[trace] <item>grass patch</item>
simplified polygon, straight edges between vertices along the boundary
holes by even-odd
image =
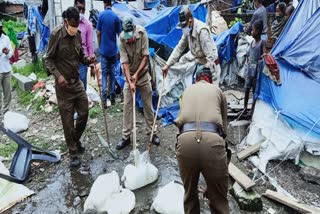
[[[9,143],[1,143],[0,146],[0,156],[5,157],[10,157],[14,154],[18,147],[17,143],[13,142],[15,141],[10,140]]]
[[[25,76],[29,76],[31,73],[35,73],[37,77],[37,79],[46,79],[48,76],[48,74],[45,66],[43,60],[39,60],[38,62],[34,64],[32,63],[28,64],[25,66],[21,68],[19,68],[13,67],[13,71],[16,73],[19,73]]]
[[[51,148],[51,144],[50,143],[45,141],[45,139],[43,139],[32,137],[34,138],[31,138],[27,141],[32,145],[34,145],[44,149],[49,149]]]
[[[89,111],[89,117],[92,119],[97,118],[97,116],[102,114],[102,110],[100,106],[96,105],[92,107]]]
[[[65,144],[67,143],[61,143],[60,145],[59,143],[58,149],[59,149],[61,153],[66,152],[68,149],[67,145]]]

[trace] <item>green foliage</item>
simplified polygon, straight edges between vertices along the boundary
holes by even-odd
[[[237,17],[232,21],[231,21],[228,27],[230,28],[235,24],[238,22],[244,23],[244,22],[241,18],[237,18]]]
[[[93,118],[97,118],[98,115],[102,114],[102,110],[100,106],[93,106],[89,111],[89,117],[93,119]]]
[[[5,157],[9,157],[16,151],[18,146],[14,141],[10,140],[9,143],[1,143],[0,146],[0,156]]]
[[[19,73],[25,76],[29,76],[32,72],[35,73],[38,79],[44,79],[48,77],[48,75],[43,61],[38,61],[38,62],[34,64],[32,63],[28,64],[25,66],[21,68],[19,68],[13,67],[13,71],[17,73]]]
[[[21,32],[26,31],[26,25],[23,23],[11,20],[7,21],[3,20],[1,20],[3,25],[3,29],[6,34],[8,34],[8,28],[11,27],[12,27],[14,32],[17,33]]]

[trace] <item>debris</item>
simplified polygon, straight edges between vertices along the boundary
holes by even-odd
[[[179,183],[173,181],[159,189],[158,193],[152,204],[151,209],[151,210],[155,210],[157,213],[168,214],[183,214],[184,212],[183,202],[184,192],[184,187]]]
[[[6,129],[10,129],[12,132],[17,133],[23,131],[24,131],[28,128],[29,122],[29,121],[26,116],[22,115],[23,114],[16,113],[9,111],[4,115],[4,126]]]
[[[313,155],[308,152],[304,151],[303,151],[300,156],[300,162],[302,165],[316,168],[320,170],[320,156],[316,155]]]
[[[320,170],[312,167],[302,167],[299,173],[302,178],[307,181],[318,184],[320,185]]]
[[[296,200],[294,200],[282,194],[268,189],[263,195],[274,200],[292,208],[302,213],[320,213],[320,209],[318,208],[307,205],[300,203]]]
[[[270,208],[266,211],[270,214],[275,214],[276,212],[274,209]]]
[[[81,200],[79,196],[78,196],[74,199],[73,204],[74,208],[75,207],[79,205],[81,202]]]
[[[44,107],[44,111],[47,113],[49,113],[53,111],[53,106],[49,105],[51,104],[46,104]]]
[[[232,163],[230,162],[228,167],[229,175],[231,175],[240,185],[243,188],[247,191],[251,189],[255,184],[252,180],[239,169]]]
[[[35,73],[33,72],[27,77],[30,79],[34,81],[38,80],[37,79],[37,77]]]
[[[227,132],[228,132],[228,139],[233,145],[237,144],[241,143],[241,142],[246,135],[247,129],[250,124],[250,122],[246,120],[239,120],[237,121],[231,121],[229,124]]]
[[[32,90],[33,84],[34,86],[34,81],[23,75],[19,73],[13,73],[12,76],[18,81],[18,85],[21,90],[26,91]]]
[[[39,81],[32,87],[32,91],[34,91],[38,89],[42,89],[45,88],[45,82],[41,80]]]
[[[261,199],[261,195],[259,195],[256,191],[252,190],[251,190],[247,192],[236,182],[235,182],[230,192],[234,197],[238,203],[240,209],[248,211],[261,211],[263,207],[262,201]]]
[[[39,170],[40,172],[44,172],[46,170],[44,168],[40,168]]]
[[[131,210],[135,207],[135,197],[134,193],[127,189],[123,189],[121,188],[118,174],[114,171],[107,174],[101,175],[97,178],[93,184],[88,197],[85,202],[84,207],[84,213],[101,213],[105,212],[115,214],[129,214]]]
[[[17,68],[22,68],[26,66],[26,60],[22,59],[18,61],[14,63],[13,62],[13,66]]]
[[[250,146],[244,150],[238,153],[237,156],[239,160],[242,160],[251,155],[259,151],[260,147],[262,143],[257,143],[255,144],[251,146]]]
[[[49,103],[56,104],[57,106],[58,102],[57,104],[57,99],[56,94],[54,94],[50,96],[49,99]]]
[[[61,135],[53,135],[50,139],[54,141],[58,139],[60,139],[64,137]]]

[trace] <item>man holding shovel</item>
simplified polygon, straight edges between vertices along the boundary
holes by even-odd
[[[115,148],[119,150],[130,144],[130,137],[133,127],[133,96],[135,96],[136,88],[138,88],[141,94],[143,104],[144,114],[147,126],[147,133],[150,134],[152,129],[153,121],[154,117],[153,113],[152,100],[151,78],[148,69],[149,46],[147,32],[142,26],[134,25],[132,18],[128,17],[125,17],[122,24],[123,30],[119,37],[120,62],[122,64],[126,79],[126,82],[123,90],[124,98],[123,125],[122,138]],[[158,136],[154,134],[151,142],[156,145],[160,145],[160,140]]]

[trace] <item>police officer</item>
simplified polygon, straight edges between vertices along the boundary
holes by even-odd
[[[178,61],[178,60],[187,47],[190,49],[191,53],[196,59],[196,63],[201,65],[205,65],[210,68],[213,73],[215,84],[219,84],[221,70],[218,58],[218,54],[216,46],[211,36],[209,28],[206,24],[195,18],[193,18],[192,14],[188,6],[183,6],[179,14],[179,22],[177,27],[183,30],[183,34],[178,44],[174,49],[162,70],[164,76],[166,76],[169,68]]]
[[[64,23],[53,30],[51,34],[45,59],[45,63],[49,72],[55,76],[55,83],[56,94],[64,132],[66,144],[68,145],[70,157],[71,166],[75,167],[80,165],[79,154],[84,152],[84,148],[79,140],[85,129],[88,117],[88,101],[84,86],[79,77],[79,64],[80,62],[87,65],[95,61],[95,57],[85,57],[81,41],[81,35],[79,30],[78,32],[79,20],[79,13],[77,9],[73,7],[69,7],[64,14]],[[73,117],[75,109],[77,111],[78,115],[75,126]]]
[[[152,99],[151,78],[148,69],[149,46],[147,33],[144,27],[138,25],[134,25],[132,18],[126,16],[123,21],[123,30],[119,37],[120,62],[121,62],[125,73],[126,81],[123,91],[124,97],[123,127],[122,134],[122,138],[119,142],[116,147],[119,150],[130,144],[130,136],[133,126],[133,101],[132,96],[138,87],[143,102],[144,116],[146,121],[148,134],[150,134],[152,128],[154,115],[153,114]],[[152,143],[158,146],[160,143],[160,139],[155,133],[152,140]]]
[[[200,213],[200,209],[198,195],[198,181],[201,172],[207,184],[207,195],[211,212],[212,213],[224,214],[229,212],[227,196],[228,188],[228,182],[227,159],[224,137],[224,131],[227,127],[227,104],[226,99],[222,91],[216,86],[212,84],[212,74],[210,69],[201,67],[196,72],[196,83],[188,87],[184,92],[182,97],[179,115],[175,121],[175,125],[179,128],[180,134],[177,138],[176,153],[181,177],[185,188],[184,205],[185,214],[195,214]]]

